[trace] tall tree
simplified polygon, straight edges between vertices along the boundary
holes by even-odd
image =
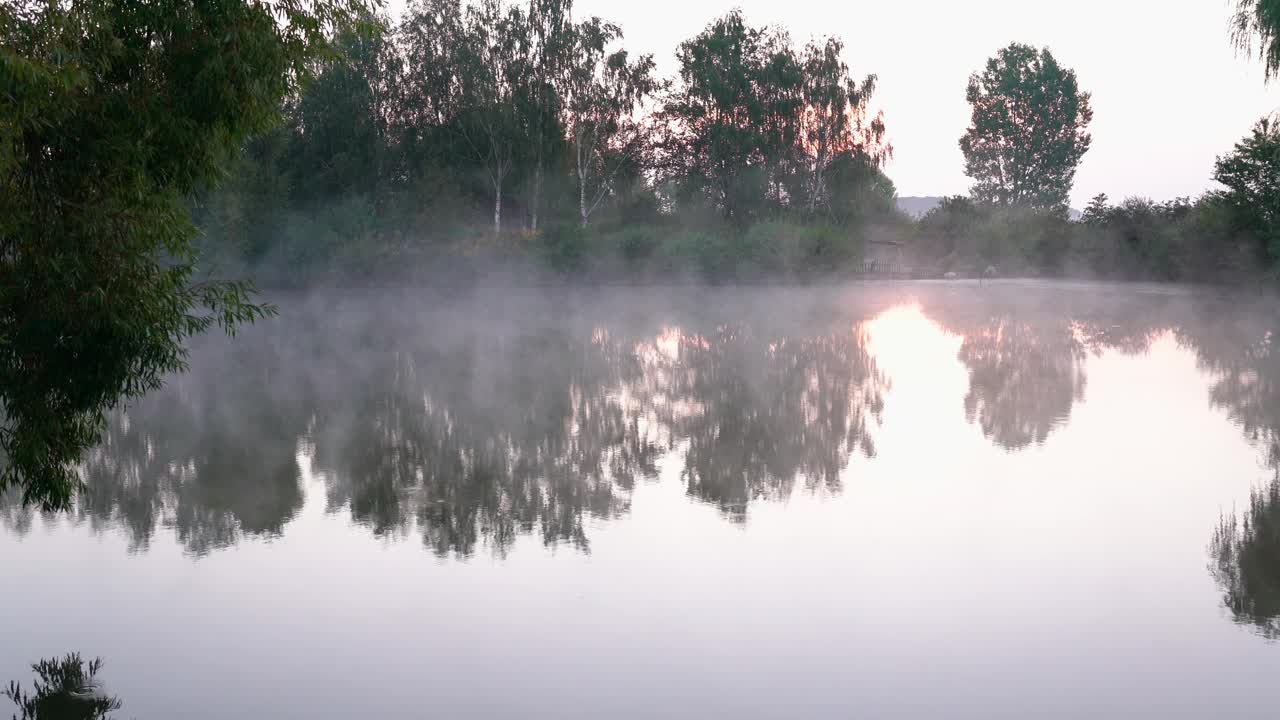
[[[337,34],[334,44],[340,55],[325,60],[319,67],[316,78],[288,109],[288,123],[291,131],[290,164],[299,170],[295,179],[295,198],[306,207],[343,193],[369,195],[377,199],[388,170],[392,115],[398,105],[400,57],[390,42],[388,20],[371,17],[358,27],[346,28]]]
[[[803,56],[804,82],[804,105],[801,135],[808,159],[807,188],[809,211],[814,211],[820,202],[828,202],[826,177],[833,160],[843,153],[864,157],[869,165],[879,168],[892,152],[892,147],[884,141],[885,127],[882,114],[868,118],[869,101],[875,90],[877,77],[869,74],[860,83],[851,77],[848,67],[841,58],[843,43],[835,38],[827,38],[823,43],[811,42],[806,46]]]
[[[652,56],[646,55],[632,61],[625,50],[608,51],[609,44],[623,37],[620,28],[591,17],[576,27],[572,64],[567,74],[566,93],[566,123],[573,154],[573,167],[578,190],[578,210],[580,224],[585,227],[590,216],[609,193],[613,179],[629,160],[634,160],[646,145],[646,134],[638,112],[643,101],[657,90],[658,84],[653,75],[654,64]]]
[[[527,27],[521,35],[524,44],[525,66],[530,70],[525,75],[524,99],[527,105],[525,115],[528,120],[527,139],[531,146],[532,174],[529,197],[530,229],[537,231],[542,196],[545,166],[562,134],[560,119],[563,87],[575,47],[572,20],[572,0],[530,0],[526,17]]]
[[[400,110],[401,137],[411,170],[423,175],[427,169],[448,165],[457,160],[458,153],[449,152],[455,144],[450,125],[458,114],[462,100],[461,81],[456,71],[455,54],[463,36],[463,11],[460,0],[417,0],[409,5],[397,32],[397,43],[401,50],[405,67],[403,99]]]
[[[1236,5],[1232,20],[1232,40],[1238,49],[1248,55],[1256,54],[1265,64],[1265,78],[1270,82],[1280,71],[1280,0],[1236,0]]]
[[[455,45],[452,67],[459,85],[461,115],[455,125],[463,141],[487,177],[493,191],[493,225],[495,236],[501,234],[504,190],[516,163],[516,154],[521,141],[521,118],[518,94],[529,67],[521,61],[521,50],[528,27],[520,10],[506,6],[501,0],[483,0],[466,8],[460,37]]]
[[[1087,127],[1092,118],[1089,93],[1080,91],[1074,71],[1060,66],[1048,49],[1039,50],[1016,42],[1001,50],[981,72],[970,76],[966,97],[972,108],[971,125],[959,141],[965,157],[965,173],[976,181],[971,192],[976,199],[1001,205],[1014,205],[1065,212],[1076,168],[1092,142]]]
[[[1234,215],[1239,228],[1256,240],[1263,260],[1269,264],[1280,261],[1280,122],[1273,118],[1264,118],[1255,125],[1250,135],[1238,142],[1230,153],[1218,158],[1215,164],[1214,179],[1228,188],[1226,199],[1235,210]]]
[[[770,174],[780,170],[789,154],[795,152],[802,77],[798,60],[781,34],[748,26],[739,10],[714,21],[697,36],[682,43],[676,55],[680,63],[679,84],[659,114],[669,133],[663,142],[668,174],[688,190],[706,196],[726,217],[740,219],[765,202],[773,183]]]
[[[100,434],[108,408],[159,386],[165,374],[184,367],[186,339],[217,324],[229,330],[270,310],[254,304],[250,285],[200,280],[192,240],[195,232],[183,198],[218,179],[225,162],[247,139],[278,121],[282,99],[327,45],[326,35],[355,16],[360,0],[155,0],[143,3],[120,0],[11,0],[0,4],[0,295],[0,403],[5,409],[0,444],[4,457],[0,488],[20,487],[25,501],[51,508],[65,507],[81,484],[73,465]]]

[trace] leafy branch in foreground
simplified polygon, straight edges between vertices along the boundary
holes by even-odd
[[[1238,0],[1231,20],[1232,40],[1238,50],[1248,56],[1257,55],[1265,64],[1266,80],[1272,80],[1280,71],[1280,0]]]
[[[255,303],[253,287],[247,283],[201,281],[185,197],[220,180],[228,160],[249,138],[270,128],[279,119],[282,99],[305,77],[335,27],[360,20],[363,10],[355,0],[240,0],[125,2],[121,0],[0,0],[0,403],[2,407],[0,491],[19,487],[24,501],[52,509],[66,507],[82,484],[73,467],[83,450],[97,441],[109,408],[158,387],[166,374],[185,368],[185,340],[216,325],[227,331],[274,313],[272,306]]]

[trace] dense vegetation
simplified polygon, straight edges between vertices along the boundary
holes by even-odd
[[[655,78],[653,58],[627,53],[620,28],[595,17],[572,22],[569,0],[535,0],[524,6],[491,1],[465,6],[454,0],[422,0],[411,5],[397,27],[382,19],[336,38],[344,56],[317,67],[317,81],[286,105],[286,126],[253,144],[223,191],[205,196],[199,206],[211,259],[223,267],[254,267],[265,282],[297,284],[325,280],[356,281],[408,272],[455,276],[458,267],[532,266],[612,275],[685,272],[719,278],[750,277],[770,271],[836,270],[856,263],[868,223],[893,220],[894,188],[880,168],[891,153],[883,120],[871,108],[876,76],[855,77],[842,59],[842,41],[828,37],[799,47],[781,30],[752,27],[738,11],[720,18],[680,46],[678,78]]]
[[[73,3],[20,0],[0,3],[0,401],[5,421],[0,431],[0,489],[20,487],[26,502],[65,507],[80,484],[74,465],[83,449],[96,442],[110,407],[159,387],[164,376],[184,366],[186,338],[219,324],[228,331],[271,310],[252,303],[250,285],[212,281],[199,273],[192,241],[197,232],[186,209],[187,197],[214,180],[244,142],[272,126],[293,83],[325,47],[328,28],[349,22],[351,7],[322,0],[227,0],[219,2],[83,0]]]
[[[503,271],[522,282],[544,282],[551,273],[592,280],[796,280],[863,270],[869,242],[890,240],[900,268],[924,275],[983,272],[1222,282],[1270,272],[1274,263],[1278,137],[1267,120],[1220,160],[1215,177],[1226,189],[1162,204],[1135,197],[1114,205],[1100,195],[1081,221],[1069,221],[1067,202],[1076,168],[1089,148],[1090,96],[1048,50],[1011,43],[969,79],[972,124],[959,140],[974,189],[916,221],[895,210],[895,186],[882,170],[892,153],[883,117],[872,108],[876,76],[856,77],[843,61],[840,38],[817,39],[799,48],[782,29],[753,27],[737,10],[716,20],[677,48],[677,76],[658,79],[653,58],[627,53],[622,29],[596,17],[573,22],[571,0],[530,0],[526,3],[416,0],[397,24],[378,18],[335,38],[342,54],[315,64],[316,83],[285,101],[286,125],[251,144],[225,187],[197,201],[208,263],[273,285],[471,282],[475,273]]]

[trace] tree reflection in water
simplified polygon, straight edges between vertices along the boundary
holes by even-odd
[[[1248,509],[1238,514],[1233,512],[1223,517],[1210,542],[1210,571],[1222,591],[1224,604],[1238,623],[1251,625],[1259,634],[1271,639],[1280,638],[1280,480],[1273,480],[1265,488],[1252,492]]]
[[[708,302],[631,297],[625,305],[550,296],[490,306],[470,299],[433,307],[379,297],[285,303],[285,317],[252,329],[233,343],[209,337],[194,353],[191,371],[112,418],[101,446],[85,456],[82,471],[88,486],[70,516],[96,529],[122,528],[135,549],[145,549],[158,529],[171,529],[188,552],[200,554],[250,538],[281,535],[304,503],[303,466],[322,484],[329,513],[344,513],[379,537],[416,537],[436,555],[466,557],[484,549],[502,555],[524,534],[590,551],[590,523],[626,514],[637,483],[656,477],[664,456],[677,465],[688,496],[716,507],[731,521],[744,522],[752,503],[784,498],[795,492],[838,493],[856,455],[871,456],[889,385],[867,349],[861,323],[909,298],[942,328],[962,337],[957,357],[970,374],[961,412],[994,443],[1013,452],[1048,440],[1085,392],[1087,357],[1108,350],[1139,354],[1170,331],[1210,377],[1209,402],[1224,411],[1280,468],[1280,357],[1273,350],[1277,316],[1269,302],[1155,293],[1123,295],[996,287],[976,292],[920,285],[903,292],[727,292]],[[1214,537],[1214,573],[1233,612],[1242,617],[1275,618],[1272,574],[1280,559],[1270,533],[1274,492],[1256,496],[1247,516],[1227,518]],[[30,528],[33,514],[9,498],[0,502],[0,523],[20,534]]]
[[[1083,293],[1051,292],[1033,288],[1002,289],[996,286],[978,294],[938,290],[922,294],[923,311],[944,329],[963,338],[957,357],[969,370],[969,388],[962,405],[967,419],[978,424],[986,438],[1012,452],[1045,442],[1052,431],[1066,423],[1075,404],[1083,399],[1086,386],[1085,359],[1108,349],[1132,354],[1145,353],[1154,338],[1172,327],[1171,302],[1167,296],[1127,296],[1122,300]]]
[[[800,477],[809,491],[839,492],[841,474],[855,452],[874,456],[874,444],[870,430],[882,413],[884,380],[865,348],[865,336],[854,327],[819,335],[794,337],[764,333],[748,324],[715,327],[698,334],[671,328],[641,348],[641,356],[647,358],[647,387],[637,390],[670,437],[685,444],[683,477],[690,495],[716,505],[733,520],[744,521],[748,504],[755,499],[779,499],[789,495]]]
[[[1224,604],[1238,623],[1248,625],[1261,635],[1271,639],[1280,638],[1280,356],[1275,347],[1280,321],[1270,301],[1241,302],[1237,299],[1221,298],[1196,308],[1200,322],[1181,327],[1178,339],[1196,352],[1199,366],[1210,375],[1209,404],[1222,410],[1262,452],[1265,464],[1278,474],[1264,487],[1253,491],[1246,510],[1225,514],[1209,541],[1210,569],[1222,593]]]
[[[328,511],[346,513],[379,536],[415,535],[435,554],[469,556],[482,546],[503,555],[521,534],[589,550],[589,518],[608,519],[628,512],[635,483],[657,476],[660,458],[679,446],[690,496],[717,505],[729,518],[742,521],[752,500],[784,497],[799,484],[812,491],[839,492],[840,474],[854,453],[873,453],[871,430],[883,404],[882,383],[856,327],[871,315],[865,303],[849,304],[818,294],[805,303],[711,306],[674,303],[659,310],[568,305],[546,297],[482,308],[468,302],[402,313],[384,299],[286,304],[284,317],[248,331],[231,344],[212,337],[195,350],[190,373],[171,378],[166,388],[113,415],[102,445],[86,456],[82,470],[88,486],[71,515],[94,528],[123,527],[135,549],[144,549],[159,528],[172,528],[187,551],[199,554],[252,537],[278,536],[303,505],[302,466],[324,483]],[[20,531],[32,515],[8,502],[3,521]]]

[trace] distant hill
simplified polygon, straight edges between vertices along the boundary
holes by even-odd
[[[915,219],[922,217],[939,204],[943,198],[938,196],[900,196],[896,200],[898,210]]]
[[[914,219],[922,217],[942,202],[943,196],[901,196],[896,199],[897,209]],[[1069,211],[1069,218],[1074,221],[1079,220],[1083,213],[1072,207]]]

